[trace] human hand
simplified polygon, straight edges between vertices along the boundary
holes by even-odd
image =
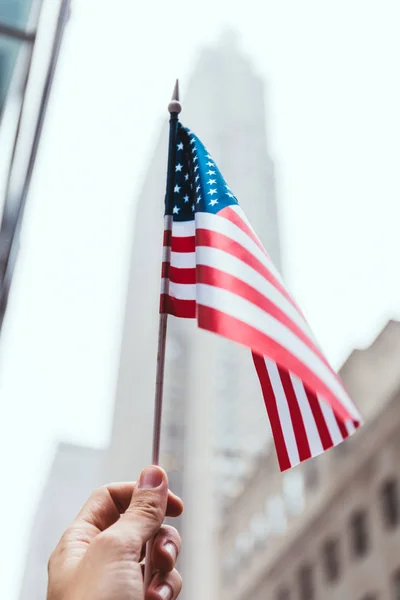
[[[181,578],[174,566],[180,549],[181,539],[175,528],[162,525],[165,516],[178,517],[183,511],[182,501],[169,491],[166,473],[160,467],[147,467],[142,473],[137,483],[116,483],[100,488],[93,493],[72,524],[65,532],[49,560],[49,579],[47,600],[175,600],[181,591]],[[141,562],[146,542],[156,536],[152,550],[153,577],[145,594]]]

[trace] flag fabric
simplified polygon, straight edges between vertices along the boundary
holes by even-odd
[[[166,201],[160,311],[177,317],[197,319],[198,326],[248,347],[252,353],[270,423],[281,470],[285,470],[338,444],[350,435],[362,423],[359,412],[321,351],[302,313],[296,304],[211,156],[197,136],[178,122],[174,170],[173,197]]]

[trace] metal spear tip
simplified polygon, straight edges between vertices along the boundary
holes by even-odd
[[[168,106],[168,109],[170,113],[174,113],[178,114],[182,111],[182,107],[179,101],[179,81],[177,78],[174,88],[172,96],[171,101]]]

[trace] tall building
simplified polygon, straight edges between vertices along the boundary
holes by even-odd
[[[12,75],[18,52],[22,44],[20,41],[0,35],[0,118],[6,97],[8,88]],[[32,0],[2,0],[0,7],[0,23],[9,26],[20,29],[24,29],[28,21],[32,4]]]
[[[341,377],[365,418],[365,425],[352,437],[336,448],[282,475],[278,471],[275,453],[271,448],[261,456],[248,477],[244,491],[235,498],[227,509],[220,533],[221,561],[223,569],[220,592],[220,599],[239,600],[251,599],[288,600],[400,600],[400,373],[400,323],[391,321],[367,350],[353,352],[341,369]]]
[[[265,443],[269,434],[269,426],[249,351],[197,329],[195,323],[171,318],[168,327],[162,446],[162,463],[169,473],[172,489],[183,496],[186,508],[183,522],[185,549],[182,565],[185,579],[184,596],[191,599],[216,597],[217,573],[213,573],[218,511],[237,489],[252,457]],[[232,33],[226,33],[218,43],[202,52],[183,100],[182,121],[204,141],[278,267],[281,262],[273,164],[267,145],[264,83],[256,73],[249,59],[241,52],[238,41]],[[138,203],[130,272],[113,427],[106,478],[117,479],[130,478],[151,461],[151,443],[156,363],[162,232],[168,140],[166,126],[162,132]]]
[[[103,478],[103,467],[104,451],[75,445],[62,443],[58,446],[45,488],[39,503],[31,533],[25,569],[22,579],[20,595],[20,600],[45,600],[47,587],[47,563],[62,534],[75,517],[92,491],[104,483]]]
[[[250,352],[197,328],[195,323],[169,317],[167,343],[161,464],[168,472],[171,488],[185,499],[185,512],[178,526],[183,530],[184,546],[180,568],[186,582],[180,598],[213,600],[217,598],[219,585],[218,522],[221,511],[230,497],[237,494],[254,456],[269,437],[269,427]],[[93,487],[106,481],[131,480],[151,461],[152,431],[156,364],[164,202],[167,161],[168,131],[167,121],[161,132],[138,203],[133,242],[111,441],[107,452],[66,445],[59,451],[38,511],[27,560],[21,599],[39,600],[44,597],[47,559],[58,538]],[[202,52],[183,100],[182,121],[193,129],[207,145],[276,264],[281,266],[273,164],[268,149],[265,116],[265,90],[250,61],[242,52],[234,36],[226,34],[218,43]],[[63,481],[69,489],[64,491]]]

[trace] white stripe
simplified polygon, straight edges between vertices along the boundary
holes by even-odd
[[[170,262],[171,266],[179,268],[196,268],[196,256],[195,252],[170,252]]]
[[[321,439],[310,405],[309,401],[302,382],[299,378],[292,373],[290,373],[290,377],[302,417],[312,457],[321,454],[324,450],[322,444]]]
[[[168,294],[169,292],[169,279],[165,278],[161,278],[160,294]]]
[[[341,433],[338,425],[332,408],[330,404],[325,401],[318,395],[318,401],[319,401],[322,413],[333,443],[335,446],[339,444],[343,441],[343,437]]]
[[[271,272],[277,280],[282,281],[280,275],[270,259],[256,243],[243,231],[237,226],[227,219],[211,213],[198,212],[196,215],[196,228],[208,229],[215,232],[229,237],[245,248]]]
[[[285,348],[301,362],[317,375],[340,401],[354,419],[358,420],[358,412],[343,388],[339,380],[325,363],[301,340],[283,324],[253,304],[231,292],[205,284],[197,284],[197,302],[225,313],[244,322],[275,340],[279,344]]]
[[[195,220],[189,221],[174,221],[172,227],[172,237],[188,237],[195,236]]]
[[[161,293],[168,293],[172,297],[179,299],[186,300],[196,300],[196,284],[178,284],[170,281],[165,278],[161,280]]]
[[[239,279],[252,287],[278,307],[295,324],[314,342],[312,333],[307,323],[302,316],[288,299],[268,280],[247,264],[235,256],[221,250],[211,247],[201,246],[196,249],[197,264],[219,269]]]
[[[351,420],[347,420],[345,423],[346,428],[349,435],[350,437],[356,430],[356,429],[353,421]]]
[[[171,230],[172,228],[173,220],[173,216],[171,215],[164,215],[164,230]]]
[[[297,465],[300,461],[294,430],[286,397],[277,366],[275,362],[265,357],[265,363],[273,390],[276,401],[277,411],[278,409],[279,419],[289,459],[291,466]]]
[[[239,205],[232,205],[228,207],[228,208],[237,214],[247,226],[261,246],[262,246],[268,256],[268,253],[264,247],[260,239],[243,211]]]
[[[162,253],[162,262],[168,262],[170,261],[171,253],[171,247],[169,246],[163,246]]]

